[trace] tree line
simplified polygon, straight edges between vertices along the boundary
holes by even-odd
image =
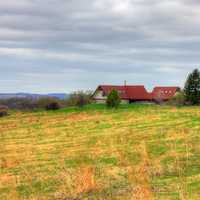
[[[27,111],[42,110],[57,110],[61,108],[71,107],[73,106],[80,107],[80,108],[87,104],[91,103],[91,98],[92,92],[90,91],[78,91],[73,93],[68,97],[70,98],[64,99],[63,100],[53,97],[44,97],[36,99],[32,98],[14,98],[4,99],[0,99],[0,117],[6,116],[8,113],[8,109],[17,110]]]

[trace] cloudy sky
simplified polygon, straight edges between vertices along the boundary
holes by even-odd
[[[69,92],[80,89],[93,89],[99,84],[123,84],[124,80],[127,80],[128,84],[144,84],[150,89],[155,85],[178,85],[182,86],[188,73],[193,69],[200,67],[200,0],[194,0],[76,0],[2,0],[0,3],[0,92],[37,92],[41,93],[56,92]]]

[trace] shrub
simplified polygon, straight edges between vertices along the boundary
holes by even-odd
[[[49,110],[57,110],[61,108],[62,107],[61,104],[58,99],[50,97],[46,97],[38,99],[37,104],[38,108]]]
[[[106,101],[107,106],[113,108],[117,108],[121,102],[120,96],[119,95],[117,91],[116,90],[112,90],[109,94]]]
[[[186,100],[185,99],[185,94],[183,92],[179,92],[169,100],[168,104],[171,105],[177,106],[181,106],[185,105]]]
[[[3,105],[0,105],[0,117],[4,117],[4,116],[8,115],[8,107]]]
[[[67,105],[70,106],[74,106],[83,107],[83,106],[91,103],[91,96],[92,92],[90,91],[85,91],[87,92],[81,91],[76,92],[72,93],[67,101]]]
[[[46,110],[57,110],[61,108],[61,106],[58,102],[54,101],[55,102],[51,102],[47,105],[46,105],[45,109],[46,107]]]

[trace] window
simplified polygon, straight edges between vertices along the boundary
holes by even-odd
[[[123,90],[118,90],[118,93],[121,94],[125,94],[125,91]]]
[[[102,96],[106,96],[106,94],[103,90],[102,92]]]

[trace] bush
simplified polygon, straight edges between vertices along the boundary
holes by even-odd
[[[169,100],[168,104],[171,105],[177,106],[181,106],[185,105],[186,100],[185,95],[183,92],[179,92]]]
[[[38,108],[49,110],[57,110],[61,108],[62,107],[61,104],[58,99],[50,97],[44,97],[46,98],[42,98],[38,99],[37,104]]]
[[[52,102],[47,105],[46,106],[46,110],[57,110],[61,108],[61,106],[58,102],[54,101],[56,102]]]
[[[0,105],[0,117],[4,117],[4,116],[8,115],[8,107],[3,105]]]
[[[108,96],[106,102],[107,106],[113,108],[117,108],[121,102],[120,96],[119,95],[117,91],[116,90],[112,90]]]
[[[87,92],[81,91],[76,92],[72,93],[67,101],[67,105],[70,106],[74,106],[83,107],[83,106],[91,103],[91,96],[92,92],[90,91],[85,91]]]

